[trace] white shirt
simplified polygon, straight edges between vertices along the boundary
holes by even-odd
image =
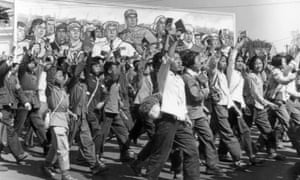
[[[230,95],[233,101],[235,101],[241,104],[241,107],[244,108],[246,107],[243,94],[244,89],[244,85],[245,81],[240,71],[234,70],[232,72],[232,77],[229,85]]]
[[[216,82],[215,87],[220,90],[221,94],[221,98],[219,102],[216,104],[226,106],[229,108],[233,106],[233,102],[231,97],[230,92],[228,85],[228,81],[226,75],[218,70],[217,69],[216,75],[218,79]]]
[[[135,55],[136,51],[134,47],[130,44],[121,40],[121,39],[117,37],[113,42],[112,45],[113,51],[115,51],[118,49],[120,49],[120,52],[121,56],[126,56],[131,57]],[[106,52],[110,52],[110,43],[105,37],[105,40],[97,41],[99,42],[95,43],[92,53],[92,57],[98,56],[102,57],[101,53],[102,51]],[[111,55],[112,56],[113,56],[112,52]]]
[[[43,71],[42,71],[39,78],[38,86],[38,90],[39,98],[41,102],[45,102],[45,103],[47,102],[47,98],[45,92],[46,94],[47,83],[46,77],[47,79],[47,73]]]
[[[176,116],[178,120],[185,121],[188,110],[187,112],[186,102],[185,85],[183,80],[180,75],[175,75],[172,71],[168,71],[162,95],[162,101],[161,110],[162,112],[170,114]]]

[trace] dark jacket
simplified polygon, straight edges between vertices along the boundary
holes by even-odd
[[[20,64],[19,69],[19,79],[21,87],[22,88],[24,92],[26,97],[31,104],[34,110],[40,108],[40,101],[38,95],[38,80],[40,73],[41,68],[40,70],[39,66],[35,72],[28,72],[27,69],[27,65],[30,61],[30,57],[28,55],[24,55],[23,59]]]
[[[71,111],[79,116],[84,115],[88,112],[87,107],[88,99],[87,92],[87,88],[86,84],[79,81],[79,77],[81,72],[83,71],[85,67],[85,63],[79,63],[76,67],[73,76],[68,84],[68,91],[70,95],[70,109]]]
[[[187,108],[188,110],[188,114],[191,120],[200,119],[198,118],[205,117],[205,115],[203,109],[203,104],[204,100],[208,97],[209,91],[207,88],[203,89],[200,85],[196,78],[191,75],[187,72],[185,72],[182,76],[183,79],[185,84],[186,98]]]
[[[8,107],[12,109],[17,109],[19,103],[20,103],[24,104],[27,100],[21,88],[16,86],[18,85],[14,82],[13,83],[13,78],[7,78],[7,75],[10,69],[6,62],[2,62],[2,63],[0,66],[0,108],[3,109],[4,107]]]

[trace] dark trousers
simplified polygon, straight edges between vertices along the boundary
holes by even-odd
[[[214,132],[218,133],[220,136],[221,142],[228,150],[232,157],[234,161],[236,161],[240,160],[241,152],[241,148],[238,140],[234,134],[231,128],[230,124],[228,120],[228,110],[226,106],[219,105],[215,104],[212,109],[213,109],[212,114],[211,126]]]
[[[124,122],[121,118],[119,114],[105,113],[103,121],[101,125],[102,132],[101,137],[101,152],[103,153],[105,141],[108,136],[110,132],[110,129],[116,135],[120,148],[121,156],[124,152],[125,154],[129,148],[129,133],[127,128]]]
[[[24,151],[22,146],[19,140],[19,137],[13,125],[14,121],[14,114],[12,110],[8,109],[2,109],[1,111],[3,115],[3,119],[1,122],[6,126],[7,134],[7,143],[8,147],[15,158],[18,160],[20,156],[24,154]],[[0,152],[4,147],[1,143],[0,148]]]
[[[151,143],[151,153],[149,157],[149,161],[147,171],[147,175],[148,179],[154,180],[158,179],[159,174],[168,158],[173,146],[173,142],[183,153],[183,174],[185,180],[199,180],[200,176],[199,165],[199,156],[196,144],[195,137],[194,139],[192,128],[186,126],[186,124],[182,122],[177,120],[172,116],[164,114],[162,118],[156,123],[156,131],[153,137],[149,143]]]
[[[287,105],[287,109],[289,113],[291,118],[290,122],[290,126],[287,133],[293,146],[296,150],[298,155],[300,155],[300,102],[297,100],[289,100],[286,105]]]
[[[129,134],[130,139],[136,139],[140,136],[145,133],[151,138],[153,135],[155,130],[155,126],[153,120],[151,120],[148,118],[147,118],[140,116],[139,110],[139,105],[135,105],[133,112],[135,120],[135,122],[134,126],[130,132],[130,136]]]
[[[87,119],[89,126],[91,130],[91,132],[95,146],[95,150],[97,155],[101,155],[101,147],[102,139],[101,141],[102,135],[102,130],[100,124],[101,121],[103,121],[103,116],[102,111],[95,111],[89,110],[88,114],[87,115]]]
[[[198,135],[199,143],[199,148],[203,149],[205,160],[206,158],[206,164],[208,168],[215,168],[218,162],[218,156],[216,147],[214,143],[214,138],[209,122],[207,118],[202,118],[194,120],[194,132]]]
[[[253,119],[252,119],[261,133],[260,138],[266,146],[267,148],[268,153],[274,153],[276,150],[276,140],[275,135],[269,120],[268,114],[266,109],[261,110],[254,107],[253,112]],[[252,124],[250,121],[249,124]]]
[[[30,125],[33,129],[39,140],[43,147],[44,146],[48,144],[45,126],[44,121],[42,118],[42,114],[39,113],[39,109],[36,109],[29,111],[23,108],[21,108],[17,110],[15,128],[19,136],[21,134],[24,124],[27,118],[29,118],[30,122]]]
[[[268,112],[270,122],[275,134],[276,142],[280,142],[282,139],[283,134],[288,130],[290,123],[289,125],[290,118],[289,114],[287,110],[286,103],[282,102],[283,103],[280,103],[278,108],[274,110],[271,110],[271,108]]]
[[[79,158],[77,159],[81,160],[82,159],[88,163],[91,168],[95,166],[96,166],[96,157],[95,146],[88,123],[85,116],[81,116],[76,122],[75,136],[76,139],[79,144]]]
[[[245,121],[243,117],[238,117],[239,115],[234,108],[230,108],[229,111],[229,122],[234,133],[236,137],[238,137],[239,140],[242,147],[246,152],[249,158],[250,157],[254,155],[252,144],[251,132],[250,129]],[[220,154],[227,154],[227,150],[223,143],[221,145],[220,143],[219,150]],[[242,111],[241,107],[239,103],[235,103],[238,108]]]

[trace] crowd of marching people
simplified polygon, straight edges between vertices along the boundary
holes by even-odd
[[[266,158],[282,161],[287,158],[277,152],[284,138],[288,137],[296,151],[300,155],[300,77],[299,68],[300,56],[259,54],[251,56],[241,51],[248,38],[239,38],[235,45],[229,45],[223,34],[195,34],[181,19],[175,22],[176,30],[172,29],[173,19],[161,16],[156,21],[156,26],[151,29],[137,25],[138,15],[135,10],[129,8],[124,14],[127,29],[120,31],[118,22],[110,21],[82,35],[82,25],[77,21],[55,24],[53,20],[34,19],[28,31],[30,36],[26,36],[26,23],[18,22],[18,45],[15,50],[15,56],[0,61],[0,152],[7,147],[19,165],[25,164],[29,156],[23,146],[31,146],[33,137],[36,136],[45,156],[43,171],[49,178],[61,174],[61,180],[75,180],[69,172],[70,166],[69,150],[75,142],[79,147],[77,161],[89,167],[93,175],[100,174],[108,170],[104,158],[106,141],[111,136],[115,136],[118,142],[121,162],[129,162],[131,168],[136,175],[143,176],[149,180],[157,180],[166,161],[170,160],[175,179],[181,173],[185,180],[198,180],[200,176],[200,164],[205,165],[207,174],[225,177],[226,171],[219,166],[219,161],[231,161],[233,168],[237,170],[245,168],[245,164],[255,165],[263,163],[263,159],[256,156],[257,152],[266,152]],[[131,148],[143,134],[147,134],[147,144],[143,146],[138,154],[133,154]],[[254,124],[260,132],[259,137],[254,142],[251,133]],[[18,139],[25,133],[24,145]],[[248,156],[247,161],[241,159],[242,155]],[[5,171],[7,167],[1,166],[0,170]],[[146,173],[142,174],[142,168],[146,168]]]

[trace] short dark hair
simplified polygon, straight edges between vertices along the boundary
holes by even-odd
[[[40,25],[47,22],[45,22],[45,21],[40,18],[35,19],[33,20],[31,25],[30,30],[30,31],[28,32],[33,33],[33,29],[38,25]]]
[[[111,61],[106,61],[104,65],[104,74],[110,74],[108,73],[110,69],[111,69],[113,65],[118,65],[121,63],[117,62]]]
[[[182,51],[180,54],[180,58],[181,56],[183,66],[187,67],[185,68],[190,68],[195,64],[195,60],[196,56],[200,55],[196,52],[189,50],[185,50],[187,51]]]
[[[278,68],[279,67],[282,65],[282,60],[283,56],[281,55],[277,55],[273,56],[271,61],[271,65]]]
[[[155,54],[152,59],[153,68],[155,69],[159,69],[162,62],[162,59],[164,55],[164,53],[160,52],[159,52]]]
[[[291,55],[287,55],[285,56],[286,62],[288,65],[293,59],[294,61],[294,57]]]
[[[255,61],[258,59],[260,59],[262,62],[264,67],[264,63],[263,58],[262,56],[258,56],[257,55],[253,56],[248,62],[248,65],[250,70],[254,70]]]

